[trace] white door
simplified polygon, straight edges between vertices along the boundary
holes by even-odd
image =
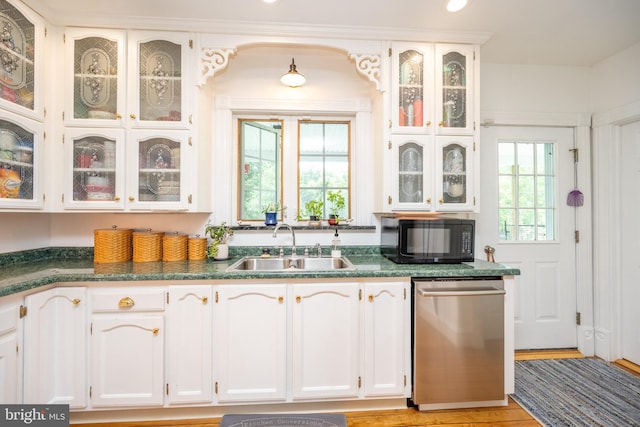
[[[486,245],[494,246],[496,262],[519,268],[522,274],[516,278],[515,307],[515,349],[572,348],[577,346],[575,262],[575,209],[582,208],[568,206],[567,196],[574,188],[573,130],[568,128],[508,127],[488,127],[481,130],[482,183],[481,196],[481,213],[478,217],[476,249],[478,256],[485,257],[483,249]]]
[[[621,198],[621,211],[622,261],[622,312],[621,316],[622,332],[622,357],[637,364],[640,364],[640,326],[640,310],[638,310],[638,301],[640,301],[640,284],[638,280],[640,273],[640,259],[638,255],[640,248],[640,228],[637,220],[640,207],[640,194],[638,190],[638,184],[640,177],[640,121],[626,125],[621,127],[621,138],[622,142],[620,170],[621,182],[620,190]]]

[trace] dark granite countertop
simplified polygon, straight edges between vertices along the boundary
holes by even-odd
[[[100,264],[93,264],[93,248],[48,248],[0,255],[0,297],[14,294],[59,282],[156,281],[266,279],[281,278],[285,279],[298,278],[348,278],[369,277],[373,278],[396,277],[454,277],[507,276],[520,274],[519,269],[478,259],[473,262],[441,265],[396,264],[381,256],[377,247],[351,247],[345,246],[342,253],[356,266],[355,270],[347,271],[333,271],[225,272],[227,268],[244,255],[256,255],[260,248],[234,248],[231,252],[231,258],[224,261],[215,261],[209,260],[135,263],[131,262]]]

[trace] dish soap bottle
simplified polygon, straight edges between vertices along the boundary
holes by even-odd
[[[332,245],[331,256],[335,258],[340,258],[341,256],[340,243],[340,239],[339,237],[337,227],[332,241]]]

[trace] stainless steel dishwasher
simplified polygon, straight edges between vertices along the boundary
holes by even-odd
[[[504,401],[504,282],[499,278],[449,279],[413,279],[414,293],[413,344],[413,402],[418,405],[420,410],[481,406]]]

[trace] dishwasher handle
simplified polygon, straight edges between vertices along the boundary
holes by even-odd
[[[505,295],[506,293],[505,289],[493,288],[461,289],[444,289],[446,288],[438,289],[434,289],[418,288],[417,291],[420,297],[447,296],[472,296],[501,295]]]

